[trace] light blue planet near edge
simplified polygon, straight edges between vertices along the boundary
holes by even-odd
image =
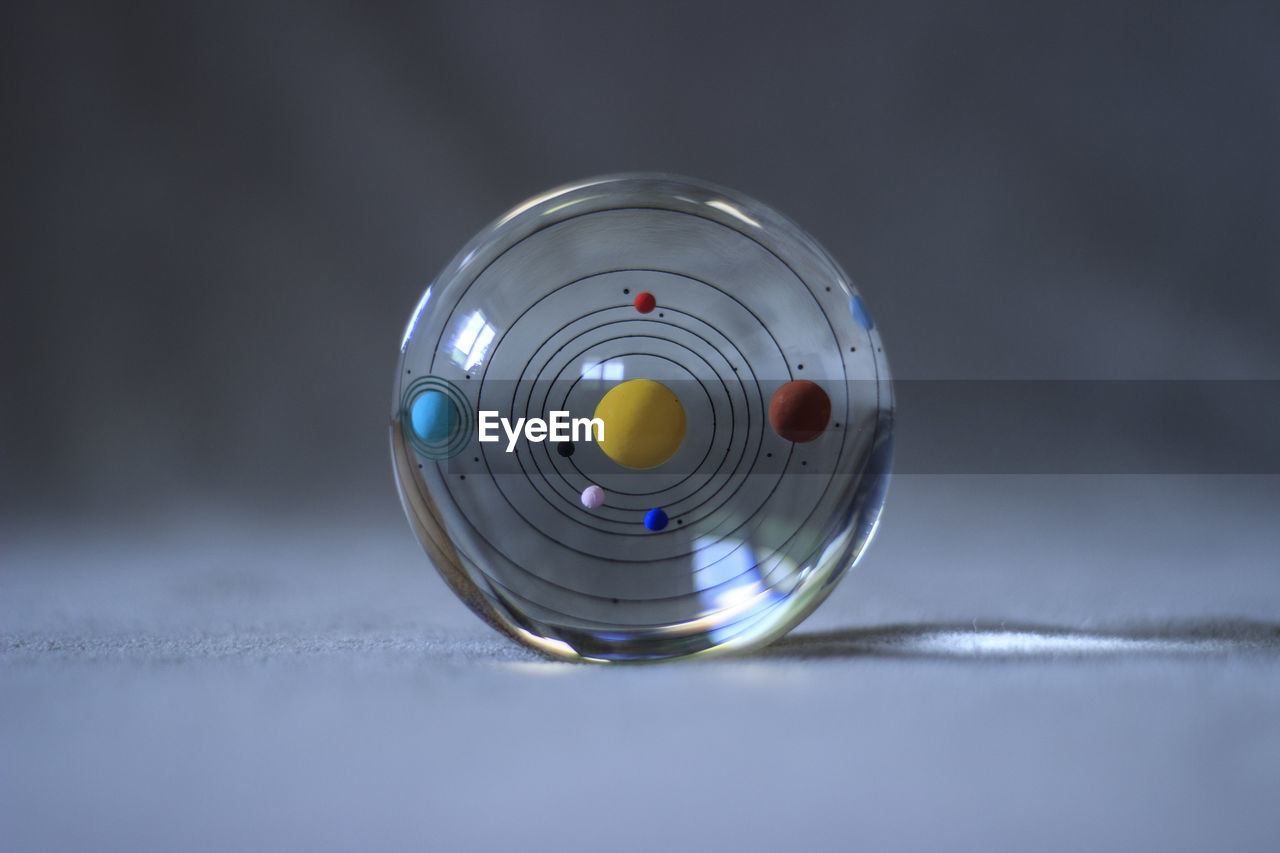
[[[870,314],[865,304],[859,295],[855,294],[850,297],[850,311],[853,317],[864,330],[871,331],[874,327],[874,323]]]
[[[410,416],[413,432],[422,440],[433,444],[445,442],[458,429],[460,416],[453,402],[442,391],[428,390],[417,397],[411,405]]]

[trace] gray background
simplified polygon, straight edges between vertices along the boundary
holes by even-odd
[[[1280,830],[1280,575],[1276,555],[1277,470],[1270,408],[1241,410],[1215,402],[1219,386],[1273,395],[1280,366],[1280,14],[1274,4],[929,4],[346,5],[9,5],[0,15],[4,103],[0,596],[0,847],[17,850],[138,849],[805,849],[1271,849]],[[399,333],[423,287],[479,227],[525,196],[581,176],[638,168],[697,175],[759,197],[807,227],[855,277],[877,318],[896,377],[966,390],[997,380],[1168,380],[1142,426],[1105,434],[1107,465],[944,464],[971,452],[974,441],[904,393],[897,479],[876,545],[812,620],[768,652],[736,662],[612,669],[544,663],[491,634],[445,591],[408,533],[392,487],[384,424]],[[1079,416],[1043,396],[1002,393],[992,429]],[[1164,449],[1159,465],[1136,464],[1153,441]]]

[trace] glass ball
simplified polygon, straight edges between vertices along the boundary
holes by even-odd
[[[892,457],[893,398],[890,376],[873,317],[849,279],[813,238],[772,209],[738,193],[696,180],[657,174],[627,174],[561,186],[520,204],[479,233],[425,290],[404,333],[391,408],[390,435],[396,479],[408,520],[433,563],[453,591],[485,621],[516,640],[557,658],[600,661],[646,661],[757,648],[784,634],[811,613],[864,551],[880,519]]]

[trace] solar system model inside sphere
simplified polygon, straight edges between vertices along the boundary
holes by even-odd
[[[817,242],[779,213],[741,194],[698,181],[653,173],[597,178],[555,189],[513,208],[469,243],[423,293],[404,333],[391,408],[390,437],[398,486],[408,519],[435,566],[458,596],[491,625],[517,640],[558,658],[603,661],[645,661],[757,648],[788,631],[812,611],[860,556],[877,527],[892,460],[893,391],[878,331],[857,289]]]

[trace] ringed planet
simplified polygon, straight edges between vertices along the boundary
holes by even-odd
[[[413,400],[410,410],[410,422],[414,433],[425,442],[439,443],[448,439],[458,427],[460,416],[455,406],[446,394],[437,390],[428,390]]]

